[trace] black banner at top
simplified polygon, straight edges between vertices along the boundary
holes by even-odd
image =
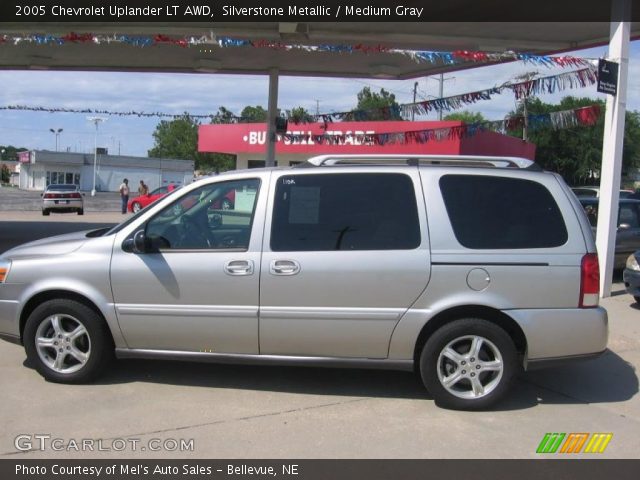
[[[289,0],[282,1],[266,0],[36,0],[1,0],[0,5],[0,27],[3,22],[337,22],[389,22],[489,22],[610,21],[612,17],[612,0],[533,0],[523,2],[510,0]],[[613,15],[628,20],[640,20],[640,2],[627,0],[631,5],[626,13]]]

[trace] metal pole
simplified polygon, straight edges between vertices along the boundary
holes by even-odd
[[[439,99],[442,99],[443,97],[444,74],[441,73],[439,77]],[[444,109],[440,108],[438,113],[438,117],[439,121],[442,121],[443,117],[443,110]]]
[[[266,141],[267,145],[266,166],[271,167],[275,166],[276,133],[275,128],[275,122],[277,114],[278,86],[279,74],[277,69],[271,69],[269,73],[269,89],[268,108]]]
[[[523,116],[524,120],[523,125],[523,141],[527,142],[528,140],[528,127],[529,123],[528,118],[527,101],[527,97],[526,95],[523,99]]]
[[[413,93],[413,102],[415,105],[416,101],[418,83],[417,80],[414,84]],[[411,117],[411,121],[414,121],[415,115],[415,113],[413,109],[412,110]]]
[[[600,193],[596,243],[599,256],[600,276],[600,294],[602,298],[610,296],[613,273],[615,241],[618,224],[618,204],[621,175],[627,91],[630,31],[630,23],[626,20],[630,19],[631,7],[631,0],[614,0],[612,4],[612,19],[610,26],[609,58],[619,63],[619,71],[616,96],[607,95],[604,127],[603,152],[601,171]]]
[[[105,121],[105,118],[97,117],[87,117],[87,119],[95,124],[94,150],[94,155],[93,178],[93,185],[91,193],[91,197],[96,195],[96,186],[97,164],[97,147],[98,127],[100,122]]]
[[[50,132],[52,132],[55,136],[55,151],[57,152],[59,149],[59,139],[60,133],[64,130],[61,128],[56,129],[50,128]]]
[[[98,126],[98,122],[96,119],[95,124],[94,149],[94,157],[93,180],[93,185],[91,193],[91,197],[96,195],[96,185],[97,163],[97,146]]]

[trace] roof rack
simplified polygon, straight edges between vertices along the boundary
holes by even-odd
[[[307,166],[364,165],[385,165],[403,163],[413,166],[422,165],[449,165],[473,167],[517,168],[538,171],[542,170],[539,165],[532,161],[524,158],[514,157],[471,156],[459,155],[434,155],[408,154],[378,155],[351,154],[347,155],[324,155],[312,157],[307,160]]]

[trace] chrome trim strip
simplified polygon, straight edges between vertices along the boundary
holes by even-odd
[[[551,264],[544,262],[441,262],[433,261],[431,266],[509,266],[520,267],[524,266],[539,267],[549,267]]]
[[[314,307],[260,307],[260,318],[266,319],[273,318],[320,319],[335,319],[372,320],[398,321],[407,309],[401,308],[336,308]]]
[[[220,306],[194,305],[168,305],[146,304],[117,304],[116,309],[118,314],[164,316],[181,316],[204,317],[246,317],[257,318],[258,314],[258,306],[234,306],[230,305]]]
[[[123,359],[150,359],[221,363],[259,365],[315,366],[337,368],[359,368],[413,371],[413,360],[370,359],[366,358],[285,356],[277,355],[242,354],[216,353],[161,350],[116,348],[117,357]]]

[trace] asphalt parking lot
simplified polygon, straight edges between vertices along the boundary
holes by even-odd
[[[599,458],[639,458],[640,405],[637,371],[640,364],[640,308],[617,282],[613,296],[602,301],[609,313],[610,327],[609,349],[601,358],[552,369],[521,374],[508,398],[493,411],[475,413],[447,411],[435,406],[414,374],[399,372],[282,367],[233,366],[159,361],[119,361],[95,384],[74,386],[47,383],[26,363],[23,347],[0,341],[0,458],[423,458],[535,458],[538,445],[546,432],[609,432],[614,434],[606,450]],[[46,435],[64,445],[89,439],[102,441],[101,446],[112,450],[78,452],[74,449],[19,451],[14,444],[19,435]],[[63,222],[113,223],[122,218],[117,212],[95,212],[93,216],[59,215],[47,219],[51,228]],[[37,213],[0,212],[0,238],[4,237],[9,222],[30,221],[38,223]],[[150,450],[151,439],[161,440],[152,444],[174,446],[173,440],[191,441],[191,450]]]

